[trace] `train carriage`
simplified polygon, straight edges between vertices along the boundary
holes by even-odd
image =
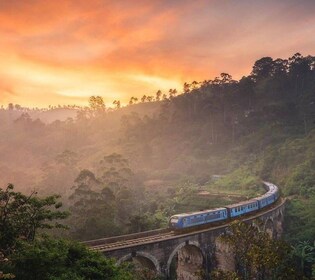
[[[254,199],[251,200],[247,201],[246,201],[226,206],[227,210],[228,208],[229,217],[232,218],[240,216],[259,209],[258,201]]]
[[[268,191],[263,195],[256,198],[259,203],[259,207],[260,209],[268,206],[274,203],[279,197],[279,191],[278,187],[273,184],[266,182],[263,183],[268,187]]]
[[[180,229],[192,227],[210,223],[227,219],[228,215],[227,210],[226,208],[218,208],[214,209],[202,211],[182,214],[172,216],[170,219],[170,227],[176,229]]]
[[[256,198],[259,203],[259,207],[260,209],[266,207],[271,204],[275,202],[275,195],[272,193],[268,193],[266,194]]]

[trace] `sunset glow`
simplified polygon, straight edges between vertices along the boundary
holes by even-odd
[[[168,91],[171,87],[181,91],[183,82],[188,81],[210,79],[223,72],[229,72],[235,78],[239,78],[249,73],[255,60],[263,56],[288,57],[298,51],[306,55],[315,53],[315,1],[248,1],[226,1],[146,0],[134,1],[120,0],[116,1],[100,0],[65,0],[59,1],[37,0],[0,0],[0,104],[5,105],[10,102],[32,107],[48,107],[48,105],[71,104],[86,105],[89,95],[101,95],[107,104],[111,104],[113,100],[118,99],[123,103],[127,103],[131,96],[154,95],[157,90]]]

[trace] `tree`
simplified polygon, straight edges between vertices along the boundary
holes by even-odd
[[[116,266],[113,260],[107,259],[100,253],[92,251],[83,245],[76,242],[59,239],[55,239],[47,237],[44,237],[31,243],[23,243],[20,249],[12,254],[12,262],[4,268],[11,271],[18,279],[29,280],[82,280],[87,279],[100,280],[104,279],[113,280],[130,280],[134,279],[131,267],[129,268],[122,266]]]
[[[175,97],[177,93],[177,90],[175,89],[170,89],[169,92],[169,98],[171,99]]]
[[[32,121],[31,116],[27,113],[22,113],[20,117],[17,118],[14,122],[17,124],[21,124],[27,126],[28,126],[28,129],[32,123]]]
[[[115,100],[114,99],[113,104],[116,105],[116,109],[119,109],[121,106],[121,104],[119,100]]]
[[[183,92],[185,93],[189,93],[191,89],[191,85],[189,83],[185,82],[183,86]],[[173,91],[172,90],[171,88],[169,92]]]
[[[56,161],[58,164],[62,164],[66,166],[71,166],[75,165],[78,161],[78,156],[75,152],[68,150],[66,150],[60,154],[59,153],[56,157]]]
[[[306,241],[300,241],[297,245],[293,247],[293,250],[292,254],[298,259],[301,270],[303,273],[304,275],[305,271],[305,266],[308,262],[308,264],[313,264],[315,261],[315,240],[314,243],[314,247],[310,245],[310,242]]]
[[[89,98],[89,102],[90,108],[94,114],[95,115],[96,113],[100,113],[104,112],[106,108],[103,98],[100,96],[92,96]]]
[[[144,95],[141,97],[141,102],[144,103],[146,101],[147,97],[148,96]]]
[[[113,189],[113,190],[117,190],[121,187],[125,187],[129,184],[133,183],[134,174],[133,173],[129,166],[129,162],[122,155],[115,153],[108,155],[103,157],[99,164],[99,171],[102,182],[107,186]]]
[[[115,197],[112,191],[106,187],[104,188],[100,182],[90,170],[82,170],[75,181],[75,185],[73,188],[73,192],[69,198],[71,202],[70,211],[72,215],[72,219],[70,220],[71,228],[71,235],[76,238],[83,240],[113,235],[119,233],[115,223],[116,207]]]
[[[18,192],[14,192],[14,188],[13,185],[9,184],[6,189],[0,188],[0,268],[0,278],[8,279],[15,278],[12,267],[6,268],[15,262],[11,254],[14,254],[20,250],[21,244],[26,242],[30,243],[34,241],[40,229],[65,228],[65,226],[56,221],[64,219],[68,216],[67,212],[56,210],[63,205],[57,201],[59,197],[57,196],[51,196],[44,198],[38,198],[35,192],[33,192],[28,196]]]
[[[255,278],[259,280],[270,279],[296,279],[297,275],[292,265],[292,259],[289,258],[291,250],[290,246],[282,241],[271,239],[266,232],[261,232],[255,227],[249,224],[237,221],[231,223],[226,234],[220,237],[221,241],[227,244],[231,249],[235,257],[236,269],[236,273],[241,276],[241,279],[248,280]]]
[[[39,229],[65,228],[64,226],[56,221],[61,219],[65,219],[69,213],[53,209],[59,209],[62,205],[58,200],[59,196],[49,196],[45,198],[40,198],[36,196],[37,192],[33,192],[28,196],[18,192],[14,192],[14,188],[13,185],[9,184],[6,189],[0,188],[0,250],[4,255],[11,253],[16,244],[20,240],[33,241]]]
[[[257,81],[267,78],[271,76],[273,71],[273,59],[270,57],[263,57],[255,62],[255,63],[252,70],[251,76]]]
[[[15,104],[14,106],[16,110],[22,110],[22,106],[18,104]]]
[[[155,99],[156,101],[160,101],[162,93],[161,90],[158,90],[156,93],[156,98]]]
[[[152,102],[154,99],[154,97],[152,96],[147,96],[146,100],[149,102]]]
[[[130,105],[137,103],[138,99],[139,98],[133,97],[131,97],[129,102],[129,106]]]

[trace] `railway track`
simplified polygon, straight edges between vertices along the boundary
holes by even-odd
[[[93,250],[105,252],[106,251],[111,251],[112,249],[116,249],[129,247],[131,246],[144,244],[153,242],[166,239],[170,237],[175,236],[175,234],[173,231],[169,231],[169,232],[161,234],[158,234],[150,236],[137,238],[129,240],[118,241],[116,242],[105,244],[92,246],[91,249]]]

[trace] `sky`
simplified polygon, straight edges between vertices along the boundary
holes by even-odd
[[[48,107],[48,105],[69,104],[86,105],[89,97],[93,95],[100,95],[108,105],[117,99],[126,104],[131,96],[154,95],[159,89],[166,93],[171,88],[176,88],[180,93],[184,82],[199,81],[213,78],[223,72],[229,73],[236,79],[249,74],[255,60],[265,56],[287,58],[297,52],[307,55],[315,55],[315,0],[309,0],[192,0],[61,0],[57,1],[45,0],[0,0],[0,105],[6,105],[10,102],[30,107]]]

